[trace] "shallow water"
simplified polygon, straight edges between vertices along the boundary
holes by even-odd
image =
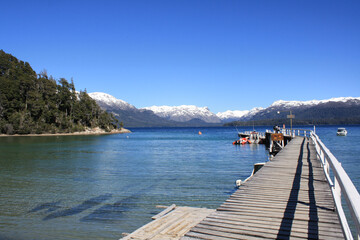
[[[150,221],[150,217],[161,211],[154,206],[175,204],[185,206],[216,208],[235,190],[233,182],[237,179],[245,179],[251,172],[254,163],[267,161],[268,155],[264,145],[253,145],[235,146],[231,144],[237,136],[235,128],[173,128],[169,129],[134,129],[132,134],[97,136],[27,137],[18,137],[0,138],[0,239],[119,239],[122,232],[130,232]],[[336,137],[336,127],[317,127],[317,134],[341,162],[359,190],[360,180],[359,166],[360,152],[360,126],[347,127],[349,134],[345,137]],[[240,131],[251,129],[243,127]],[[200,129],[204,134],[197,134]],[[258,128],[259,132],[266,128]]]

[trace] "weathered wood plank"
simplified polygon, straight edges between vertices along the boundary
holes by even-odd
[[[247,216],[242,217],[244,218],[234,218],[234,216],[229,216],[223,215],[224,216],[219,215],[212,216],[208,216],[205,221],[223,222],[227,223],[231,223],[237,225],[247,225],[262,228],[261,227],[278,229],[279,225],[281,224],[282,220],[281,218],[254,218]],[[302,230],[306,228],[311,232],[319,231],[330,232],[332,236],[334,233],[339,234],[339,230],[341,233],[341,227],[333,223],[323,223],[316,227],[311,225],[309,226],[307,221],[293,220],[294,225],[288,224],[284,224],[284,228],[291,228],[296,231]]]
[[[155,220],[165,215],[174,209],[175,209],[176,205],[174,204],[172,204],[172,205],[168,207],[164,210],[151,218],[154,220]]]
[[[270,214],[276,217],[281,217],[284,219],[297,219],[312,222],[331,222],[336,221],[338,220],[337,216],[331,215],[321,215],[317,217],[313,215],[309,216],[310,215],[302,213],[295,211],[295,213],[294,214],[285,212],[267,211],[248,209],[236,209],[220,208],[217,210],[222,211],[227,211],[232,213],[233,214],[249,214],[260,217],[264,216],[266,214]]]
[[[268,237],[264,235],[266,234],[250,233],[244,232],[237,231],[239,232],[224,231],[220,228],[216,229],[206,228],[196,226],[190,231],[194,232],[209,235],[206,237],[202,239],[208,239],[207,237],[209,236],[218,237],[218,239],[253,239],[266,238],[271,239],[271,236]]]
[[[335,211],[335,208],[328,208],[323,206],[317,205],[315,204],[317,203],[305,204],[300,204],[295,201],[293,202],[277,202],[270,204],[266,202],[242,201],[237,201],[232,199],[228,199],[225,204],[221,205],[223,207],[245,207],[257,209],[263,209],[268,210],[279,211],[287,206],[291,207],[295,207],[297,211],[303,211],[307,213],[311,212],[311,208],[316,208],[316,213],[328,213],[333,214],[333,211]]]
[[[208,218],[201,222],[201,224],[205,224],[217,226],[221,226],[229,228],[248,230],[258,232],[278,233],[280,225],[281,225],[281,221],[277,221],[272,223],[262,222],[257,222],[255,223],[247,221],[236,221],[220,219],[214,219]],[[329,229],[324,227],[316,229],[315,228],[309,229],[308,228],[307,224],[302,224],[304,225],[300,225],[294,226],[288,225],[282,228],[283,231],[291,231],[292,235],[290,236],[297,236],[306,238],[309,234],[313,237],[319,234],[325,236],[342,237],[342,233],[338,231],[329,231]]]
[[[246,195],[248,196],[240,195],[235,195],[225,201],[228,202],[232,201],[247,202],[261,202],[271,204],[273,204],[285,202],[294,202],[302,204],[306,204],[310,203],[309,196],[305,196],[297,198],[291,198],[284,196],[283,197],[274,195],[269,195],[272,197],[265,198],[264,196],[258,195],[252,194],[254,195]],[[320,196],[318,199],[316,195],[315,196],[315,204],[323,206],[334,207],[331,197],[324,197],[320,199]]]
[[[189,239],[193,239],[200,240],[198,239],[209,240],[234,240],[234,238],[230,238],[222,236],[212,235],[211,235],[207,233],[196,232],[196,229],[194,229],[194,231],[189,232],[185,235],[187,236],[182,237],[181,240],[185,240],[191,238]],[[243,237],[241,238],[237,238],[237,240],[242,240],[249,239],[251,238],[247,238]],[[257,238],[252,238],[255,239],[259,239]]]
[[[261,227],[237,224],[230,224],[226,223],[214,222],[204,220],[196,226],[216,230],[220,230],[225,232],[240,233],[247,233],[247,234],[251,233],[261,235],[264,237],[273,237],[273,238],[279,234],[279,228],[271,228],[264,226]],[[288,235],[291,237],[296,237],[305,239],[308,238],[317,238],[318,234],[317,230],[310,233],[304,228],[297,231],[293,229],[288,227],[289,228],[282,228],[280,234],[281,235]],[[338,236],[337,234],[332,237]]]
[[[244,222],[258,224],[259,228],[267,225],[274,226],[281,224],[283,228],[290,226],[297,228],[306,228],[306,226],[308,230],[317,230],[322,229],[327,230],[331,232],[341,232],[341,228],[338,224],[332,223],[318,223],[318,225],[309,225],[309,221],[294,219],[290,221],[285,219],[272,217],[264,217],[260,218],[255,216],[247,215],[241,215],[235,216],[231,214],[218,214],[216,215],[211,215],[205,220],[222,220],[231,221],[239,224]]]
[[[216,210],[203,208],[183,207],[176,207],[159,217],[155,220],[143,226],[127,236],[122,239],[125,240],[131,240],[129,239],[138,240],[150,239],[155,240],[172,240],[179,239],[194,226],[201,221],[208,215],[214,212]]]

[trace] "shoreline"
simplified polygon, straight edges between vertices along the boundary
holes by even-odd
[[[34,134],[13,134],[15,135],[0,134],[0,137],[35,137],[40,136],[38,137],[47,136],[72,136],[91,135],[105,135],[118,134],[131,133],[131,131],[127,129],[123,128],[110,131],[111,132],[106,132],[105,130],[98,128],[94,128],[96,129],[85,129],[87,130],[81,132],[65,133],[57,133],[51,134],[53,133]]]

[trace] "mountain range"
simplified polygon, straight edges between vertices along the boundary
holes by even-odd
[[[155,114],[155,109],[151,110],[148,108],[141,108],[139,109],[128,103],[122,100],[116,98],[111,95],[105,93],[97,92],[89,93],[89,96],[93,98],[98,104],[101,108],[107,111],[112,113],[123,123],[125,127],[185,127],[196,126],[218,126],[222,124],[217,118],[216,122],[206,121],[204,115],[199,113],[203,113],[207,111],[205,109],[197,111],[199,108],[194,106],[190,107],[186,106],[174,107],[180,109],[183,114],[176,117],[176,111],[172,111],[174,116],[157,111]],[[211,112],[208,110],[209,114]],[[184,114],[187,113],[188,115]]]
[[[196,127],[201,126],[220,126],[224,124],[237,125],[243,125],[250,122],[267,125],[276,123],[276,121],[284,120],[291,110],[295,116],[294,123],[303,124],[360,124],[360,97],[345,97],[333,98],[325,100],[299,101],[288,101],[280,100],[276,101],[267,108],[260,107],[249,110],[240,110],[212,113],[208,107],[199,107],[192,105],[170,106],[152,106],[139,109],[132,105],[124,101],[105,93],[96,92],[89,94],[98,104],[102,108],[114,114],[127,127],[179,127],[192,126]]]

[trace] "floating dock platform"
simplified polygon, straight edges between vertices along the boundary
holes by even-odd
[[[130,234],[121,239],[126,240],[143,240],[147,239],[156,240],[175,240],[179,239],[183,236],[193,227],[203,220],[207,216],[216,211],[213,209],[200,208],[188,207],[179,207],[172,205],[157,215],[153,217],[153,221],[147,224]]]

